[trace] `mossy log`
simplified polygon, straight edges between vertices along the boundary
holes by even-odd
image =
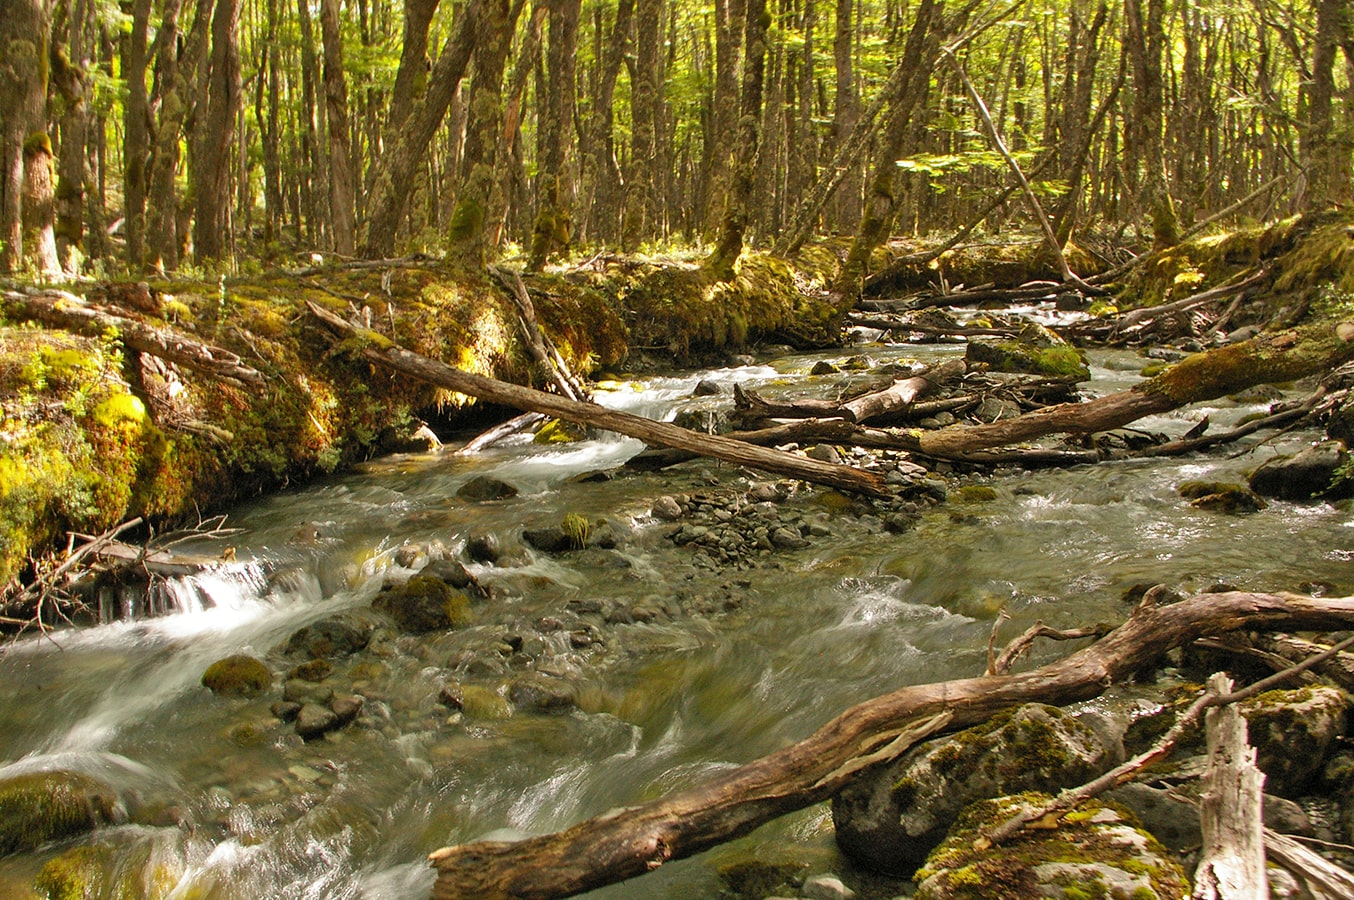
[[[1191,403],[1208,401],[1259,384],[1289,381],[1326,371],[1354,358],[1354,322],[1325,322],[1271,334],[1192,355],[1132,389],[1081,403],[1061,403],[1006,420],[975,426],[961,425],[916,435],[912,449],[927,455],[944,458],[1061,433],[1088,434],[1118,428],[1148,415],[1163,413]]]
[[[8,291],[3,294],[5,314],[15,319],[28,320],[86,335],[98,335],[112,330],[129,350],[149,354],[209,376],[261,388],[265,385],[265,379],[257,370],[244,364],[238,355],[219,347],[205,344],[169,326],[157,327],[88,304],[73,294],[50,290],[30,294]]]
[[[956,730],[985,721],[995,713],[1030,701],[1062,705],[1094,697],[1168,651],[1205,634],[1241,630],[1316,630],[1349,628],[1354,621],[1354,597],[1322,599],[1294,595],[1230,592],[1198,595],[1174,604],[1138,607],[1124,624],[1092,645],[1064,659],[1022,674],[979,677],[903,688],[852,707],[803,740],[681,792],[635,806],[611,810],[565,830],[515,842],[483,841],[441,849],[429,856],[438,871],[433,900],[565,897],[628,879],[748,833],[768,821],[831,797],[862,769],[894,759],[916,743],[943,730]]]
[[[914,375],[896,380],[886,388],[866,393],[846,401],[839,402],[811,399],[803,399],[787,404],[774,403],[766,400],[754,392],[735,385],[736,404],[744,418],[753,420],[775,418],[842,419],[851,423],[860,423],[909,410],[917,400],[963,377],[968,369],[964,359],[949,359]]]
[[[737,464],[855,493],[879,496],[887,493],[882,479],[874,474],[848,466],[829,463],[753,445],[715,435],[707,435],[657,421],[466,372],[399,347],[382,336],[350,324],[333,313],[311,302],[311,312],[337,334],[365,341],[361,356],[405,375],[481,399],[630,436],[653,445],[672,447]]]

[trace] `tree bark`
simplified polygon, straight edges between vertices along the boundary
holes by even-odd
[[[642,240],[656,236],[654,226],[658,200],[656,185],[657,124],[654,111],[659,91],[659,47],[663,0],[636,0],[634,17],[635,29],[635,54],[631,77],[631,130],[630,163],[628,168],[622,231],[622,247],[629,251],[636,250]]]
[[[387,129],[397,129],[403,126],[416,100],[426,87],[427,75],[427,53],[429,30],[440,0],[407,0],[404,4],[404,18],[400,60],[391,92],[390,107],[387,118]]]
[[[31,252],[24,243],[25,148],[31,136],[46,136],[45,111],[47,90],[49,22],[47,4],[42,0],[0,0],[0,163],[3,167],[0,189],[0,273],[19,270],[25,255]]]
[[[323,50],[323,69],[328,127],[329,167],[329,209],[335,251],[342,256],[351,256],[355,248],[355,193],[349,127],[348,99],[341,38],[339,0],[320,0],[320,16]]]
[[[715,435],[704,435],[677,426],[567,398],[465,372],[403,349],[377,334],[357,328],[312,302],[308,304],[313,314],[335,333],[348,337],[357,336],[371,342],[361,353],[366,359],[428,383],[526,411],[532,411],[626,435],[652,444],[684,449],[726,461],[856,493],[878,496],[886,494],[882,479],[872,473],[755,446]]]
[[[1060,705],[1094,697],[1169,650],[1210,632],[1288,628],[1303,630],[1347,628],[1354,619],[1354,598],[1320,599],[1287,595],[1233,592],[1199,595],[1174,604],[1137,608],[1124,624],[1096,643],[1060,661],[1023,674],[979,677],[903,688],[852,707],[802,741],[675,794],[603,814],[556,833],[513,842],[482,841],[438,850],[429,857],[439,871],[432,895],[435,900],[466,898],[560,898],[644,874],[674,859],[681,859],[745,834],[782,815],[829,798],[861,770],[896,758],[917,742],[943,730],[956,730],[986,721],[997,712],[1028,701]]]
[[[123,162],[124,226],[128,264],[136,272],[144,262],[146,183],[146,162],[150,153],[150,116],[146,86],[147,50],[151,0],[133,0],[130,31],[124,39],[122,73],[127,92],[124,108]]]
[[[240,0],[217,0],[211,24],[211,51],[205,96],[199,100],[203,118],[193,165],[196,209],[193,230],[195,255],[198,260],[218,260],[227,251],[230,232],[231,174],[231,146],[236,130],[236,122],[243,101],[238,40],[240,11]]]
[[[92,63],[92,5],[82,0],[61,6],[65,19],[54,27],[53,40],[49,54],[52,82],[61,98],[63,108],[59,122],[60,144],[58,151],[58,181],[56,190],[55,233],[62,269],[73,274],[78,271],[80,257],[84,253],[86,146],[89,132],[91,85],[89,74]]]
[[[1262,820],[1262,791],[1264,776],[1256,765],[1256,751],[1248,745],[1246,721],[1235,704],[1209,709],[1205,716],[1209,767],[1202,780],[1203,790],[1200,802],[1203,841],[1194,881],[1193,900],[1250,900],[1266,897],[1268,893]],[[1232,680],[1218,672],[1209,679],[1210,687],[1218,694],[1231,693]]]
[[[441,123],[467,67],[480,27],[482,0],[469,0],[459,13],[453,31],[430,74],[427,92],[413,105],[406,120],[398,130],[386,133],[386,150],[380,159],[372,184],[360,254],[367,259],[389,258],[393,253],[399,228],[408,211],[407,203],[418,168],[423,162],[428,146]]]
[[[577,47],[577,35],[581,5],[580,0],[549,0],[549,36],[546,89],[538,116],[542,145],[539,176],[538,208],[533,226],[527,263],[528,271],[540,271],[552,254],[568,247],[572,239],[571,200],[574,186],[567,162],[566,150],[574,130],[575,58]]]
[[[26,254],[33,263],[40,276],[46,279],[59,279],[63,271],[59,260],[55,236],[55,194],[52,145],[47,134],[40,132],[30,136],[24,147],[24,189],[23,205],[24,245]]]

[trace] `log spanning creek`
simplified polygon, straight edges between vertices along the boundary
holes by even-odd
[[[1311,444],[1317,432],[1262,433],[1204,454],[1033,471],[1014,468],[934,479],[901,514],[820,489],[701,459],[660,473],[617,470],[642,445],[610,434],[550,445],[519,438],[471,457],[444,452],[378,459],[360,472],[231,510],[228,523],[242,532],[177,548],[231,559],[208,571],[161,585],[165,616],[139,616],[16,643],[0,659],[0,777],[63,772],[46,790],[90,788],[101,826],[37,846],[0,846],[0,897],[49,896],[33,887],[84,880],[86,897],[263,899],[427,897],[435,876],[425,859],[436,848],[489,837],[505,840],[557,830],[610,809],[666,795],[802,739],[845,708],[900,686],[982,674],[995,619],[1005,641],[1038,620],[1063,629],[1124,620],[1131,586],[1162,583],[1189,594],[1223,582],[1245,590],[1354,592],[1354,514],[1329,504],[1276,502],[1243,516],[1193,507],[1177,490],[1185,480],[1238,481],[1268,457]],[[909,894],[907,881],[867,880],[837,851],[827,804],[781,818],[744,838],[589,895],[610,898],[710,898],[729,891],[748,861],[792,861],[809,873],[835,873],[870,897]],[[598,402],[663,420],[683,411],[716,416],[738,382],[768,397],[835,396],[846,374],[808,375],[819,360],[940,361],[963,346],[874,345],[832,355],[788,355],[754,365],[604,386]],[[459,573],[473,577],[455,604],[455,626],[414,634],[371,609],[384,591],[431,565]],[[1179,437],[1206,414],[1221,428],[1270,405],[1244,396],[1145,420],[1133,427]],[[264,662],[268,679],[252,697],[215,694],[202,684],[207,668],[238,653]],[[1147,361],[1129,351],[1093,352],[1089,396],[1129,387]],[[458,495],[476,478],[511,484],[517,495],[481,501]],[[311,740],[298,733],[298,705],[343,709],[347,720],[310,722]],[[1037,645],[1035,664],[1069,653],[1068,645]],[[692,399],[699,380],[720,385],[721,394]]]

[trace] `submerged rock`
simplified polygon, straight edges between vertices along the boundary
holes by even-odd
[[[879,771],[857,779],[833,799],[832,812],[838,845],[849,856],[866,867],[890,874],[910,875],[940,841],[960,810],[977,800],[1029,790],[1053,791],[1092,779],[1112,765],[1121,748],[1109,747],[1098,732],[1057,707],[1032,704],[998,714],[986,723],[918,746]]]
[[[32,850],[46,843],[84,833],[121,818],[116,790],[109,784],[86,773],[66,770],[23,772],[0,778],[0,855]]]
[[[1228,482],[1188,481],[1181,484],[1178,490],[1181,496],[1190,501],[1195,508],[1212,510],[1232,514],[1260,511],[1269,505],[1253,491],[1243,485]]]
[[[475,502],[482,502],[510,498],[518,495],[518,489],[502,480],[486,476],[476,476],[461,486],[456,495],[459,499]]]
[[[1091,801],[1068,813],[1054,829],[1028,829],[1002,845],[981,850],[974,845],[981,832],[1021,811],[1035,808],[1051,799],[1045,794],[1026,794],[981,801],[967,807],[917,875],[917,900],[1030,900],[1053,897],[1121,897],[1136,900],[1172,900],[1189,896],[1189,883],[1179,866],[1157,840],[1137,826],[1128,813]]]
[[[248,654],[237,654],[219,660],[208,667],[201,678],[201,683],[216,695],[251,697],[269,688],[272,682],[272,673],[262,661]]]
[[[509,687],[509,698],[516,708],[526,711],[553,713],[567,711],[577,705],[577,689],[566,681],[541,674],[530,674],[513,681]]]

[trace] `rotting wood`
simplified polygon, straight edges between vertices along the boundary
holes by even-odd
[[[89,304],[77,296],[63,291],[46,290],[32,293],[4,291],[4,311],[12,318],[30,320],[87,335],[99,335],[111,329],[117,332],[119,340],[130,350],[153,355],[210,377],[262,389],[266,383],[261,373],[244,363],[238,355],[223,348],[204,343],[170,326],[155,327]]]
[[[1234,703],[1208,710],[1205,716],[1209,766],[1204,776],[1200,807],[1203,840],[1194,880],[1193,900],[1249,900],[1265,896],[1268,892],[1262,819],[1262,791],[1264,776],[1256,764],[1256,752],[1248,743],[1246,721]],[[1216,673],[1208,679],[1211,690],[1220,696],[1231,693],[1232,681],[1222,673]]]
[[[355,326],[312,302],[307,302],[312,314],[338,335],[366,340],[366,346],[360,351],[363,357],[407,376],[488,401],[540,413],[626,435],[654,445],[674,447],[756,469],[866,495],[883,496],[888,492],[881,477],[860,469],[781,452],[715,435],[708,435],[630,414],[469,373],[404,349],[380,335]]]
[[[1264,837],[1267,859],[1290,872],[1316,897],[1332,899],[1354,897],[1354,874],[1332,863],[1290,836],[1265,828]]]
[[[782,418],[823,419],[839,418],[849,423],[861,423],[889,415],[904,413],[920,398],[936,392],[943,386],[961,379],[968,370],[963,358],[953,358],[934,365],[914,375],[898,379],[885,388],[869,392],[845,401],[802,399],[787,403],[776,403],[763,398],[755,392],[736,384],[734,388],[736,408],[745,419],[755,420]]]
[[[998,711],[1030,701],[1061,705],[1095,696],[1169,650],[1204,634],[1238,630],[1313,630],[1347,628],[1354,620],[1354,597],[1322,599],[1293,595],[1230,592],[1198,595],[1174,604],[1139,606],[1124,624],[1096,643],[1060,661],[1017,675],[987,676],[903,688],[852,707],[803,740],[672,795],[630,807],[614,809],[561,831],[513,842],[481,841],[437,850],[429,859],[439,869],[432,895],[435,900],[565,897],[630,878],[745,834],[764,823],[832,796],[852,776],[851,761],[876,754],[887,744],[892,759],[909,747],[898,738],[948,712],[947,731],[981,723]]]
[[[563,396],[580,401],[589,399],[587,393],[565,364],[562,358],[539,325],[530,296],[519,273],[496,266],[490,266],[490,270],[505,287],[517,307],[522,334],[529,351],[544,373]]]

